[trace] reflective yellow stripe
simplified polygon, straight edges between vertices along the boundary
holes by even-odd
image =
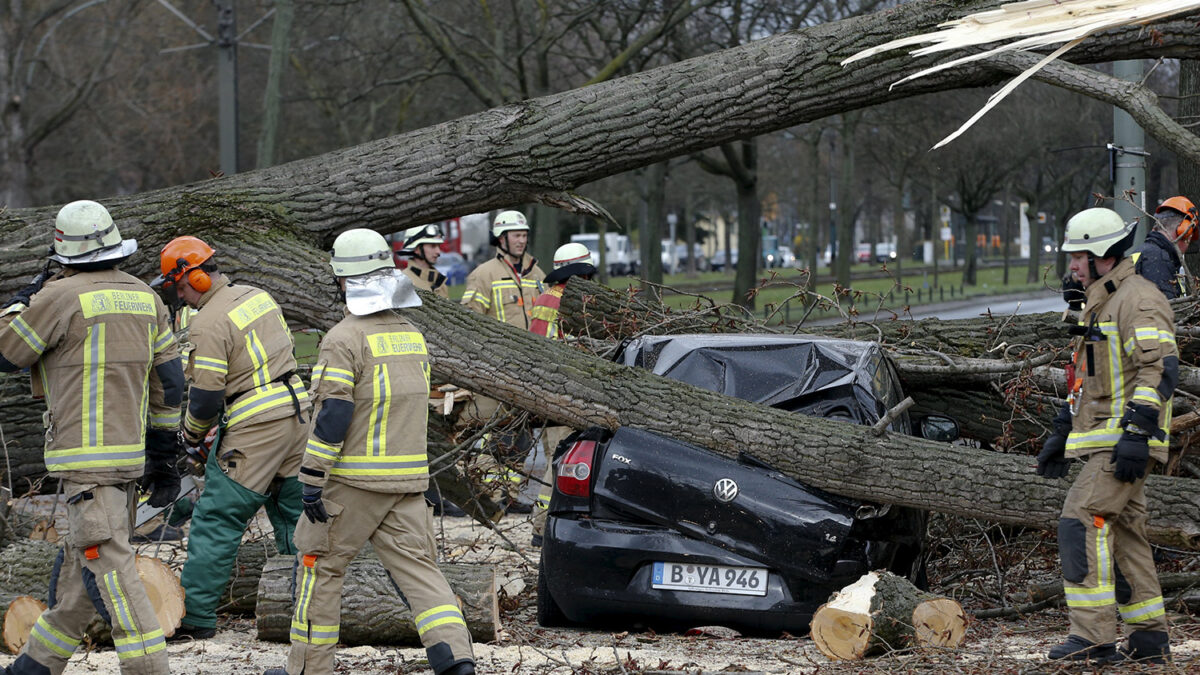
[[[423,636],[426,631],[439,626],[449,624],[457,624],[466,625],[461,612],[456,605],[440,605],[425,611],[414,617],[414,623],[418,631],[418,636]]]
[[[325,368],[324,364],[318,364],[313,369],[310,381],[311,389],[316,390],[319,382],[322,379]]]
[[[353,476],[416,476],[428,473],[428,459],[425,453],[415,454],[409,454],[374,456],[341,456],[330,470],[332,475]]]
[[[1150,387],[1138,386],[1134,389],[1133,401],[1140,401],[1152,404],[1157,406],[1162,404],[1156,389]]]
[[[10,324],[13,329],[31,349],[34,352],[40,356],[46,350],[46,343],[28,323],[21,316],[17,316]]]
[[[290,634],[293,639],[299,642],[316,645],[325,644],[336,644],[339,639],[340,625],[329,626],[292,621]]]
[[[228,370],[228,365],[226,361],[220,359],[208,357],[191,356],[194,368],[208,370],[222,374],[226,374]]]
[[[493,307],[496,318],[504,323],[506,314],[503,299],[503,288],[497,285],[502,282],[494,282],[492,290],[493,300]],[[515,290],[516,286],[510,282],[510,287]]]
[[[163,330],[157,337],[153,346],[153,353],[156,355],[168,348],[175,341],[174,334],[169,330]]]
[[[179,426],[180,422],[180,416],[179,412],[164,414],[150,414],[150,426],[157,428],[174,428]]]
[[[31,637],[38,640],[46,648],[64,658],[70,659],[81,640],[73,639],[55,629],[46,621],[43,613],[36,621],[31,631]]]
[[[314,437],[309,437],[306,447],[306,452],[311,455],[320,459],[336,460],[340,452],[340,447],[322,442]]]
[[[136,623],[133,618],[132,612],[117,575],[117,571],[113,570],[104,575],[104,581],[113,609],[112,619],[129,635],[137,635]]]
[[[366,454],[376,456],[382,455],[386,452],[387,420],[390,410],[391,394],[391,385],[386,363],[374,364],[374,369],[372,385],[372,406],[370,416],[371,425],[368,431]]]
[[[288,388],[282,384],[272,383],[266,386],[254,389],[252,394],[245,395],[228,409],[227,428],[244,421],[256,414],[284,405],[293,405],[292,395]],[[293,376],[292,381],[296,397],[302,405],[309,399],[309,395],[297,378]]]
[[[467,290],[462,297],[461,304],[468,304],[473,301],[479,303],[486,309],[490,308],[492,303],[489,298],[485,295],[472,290]]]
[[[144,462],[144,450],[141,444],[129,445],[88,447],[45,451],[43,457],[48,471],[58,471],[100,467],[119,467],[139,465]]]
[[[1161,595],[1142,602],[1129,605],[1119,605],[1119,611],[1122,618],[1126,623],[1140,623],[1161,616],[1165,615],[1164,601]]]
[[[227,313],[239,330],[243,330],[251,323],[279,307],[267,292],[259,292]]]
[[[104,442],[103,433],[103,401],[105,370],[105,343],[106,325],[101,322],[87,328],[83,351],[82,400],[81,412],[82,418],[82,447],[91,448],[102,446]]]
[[[1112,575],[1112,562],[1110,554],[1109,537],[1111,530],[1109,523],[1105,521],[1104,525],[1097,530],[1095,537],[1095,556],[1097,568],[1097,587],[1104,588],[1113,586]]]
[[[354,376],[352,372],[348,370],[327,366],[321,367],[321,378],[331,381],[341,383],[353,388],[355,384]],[[314,376],[314,386],[316,381]]]
[[[1078,587],[1064,587],[1064,593],[1068,607],[1098,607],[1115,605],[1115,587],[1110,585],[1105,587],[1088,588]]]
[[[257,335],[257,331],[252,330],[245,337],[247,352],[254,366],[254,370],[252,374],[252,380],[255,387],[262,386],[271,381],[266,351]]]
[[[372,354],[376,358],[391,356],[412,355],[423,355],[427,354],[424,338],[419,332],[407,331],[393,332],[368,334],[366,338]]]

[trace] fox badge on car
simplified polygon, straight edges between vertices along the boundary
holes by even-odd
[[[739,490],[736,482],[729,478],[722,478],[715,483],[713,489],[713,495],[720,503],[728,503],[737,497]]]

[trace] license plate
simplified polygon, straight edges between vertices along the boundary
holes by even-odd
[[[653,566],[652,589],[684,590],[715,593],[764,596],[766,592],[768,574],[766,568],[757,568],[713,565],[703,565],[672,562],[654,562]]]

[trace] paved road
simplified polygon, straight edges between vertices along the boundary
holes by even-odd
[[[994,315],[1026,314],[1048,312],[1060,312],[1067,308],[1061,296],[1043,290],[1034,293],[1018,295],[989,296],[951,302],[916,306],[912,308],[913,319],[936,318],[945,320],[973,318],[990,312]]]

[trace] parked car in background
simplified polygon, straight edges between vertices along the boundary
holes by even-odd
[[[537,617],[541,625],[618,624],[628,629],[649,625],[671,628],[718,624],[754,632],[806,631],[813,612],[828,596],[871,570],[886,569],[924,585],[926,512],[839,497],[797,482],[748,453],[734,459],[649,431],[625,427],[612,432],[597,428],[578,433],[559,445],[554,491],[549,508],[539,568]],[[793,412],[872,425],[904,398],[895,368],[876,343],[810,336],[710,335],[646,336],[631,342],[623,351],[623,363],[711,390]],[[926,437],[952,441],[958,426],[948,417],[929,417],[915,423],[904,413],[888,427],[899,434],[919,430]]]
[[[686,272],[688,264],[688,253],[686,243],[678,243],[670,246],[667,241],[663,239],[662,258],[663,270],[665,274],[674,274]],[[693,254],[696,259],[696,272],[702,272],[710,270],[710,262],[703,252],[701,245],[698,243],[693,246]]]
[[[796,257],[790,247],[782,246],[778,248],[779,258],[779,266],[785,268],[791,268],[796,267]]]
[[[726,269],[726,250],[718,250],[711,259],[710,266],[713,271],[720,271]],[[732,267],[736,268],[738,261],[738,254],[737,250],[733,250],[728,257],[730,258]]]
[[[463,284],[474,266],[466,260],[461,254],[453,252],[443,252],[435,265],[436,270],[447,277],[447,284],[452,285]]]

